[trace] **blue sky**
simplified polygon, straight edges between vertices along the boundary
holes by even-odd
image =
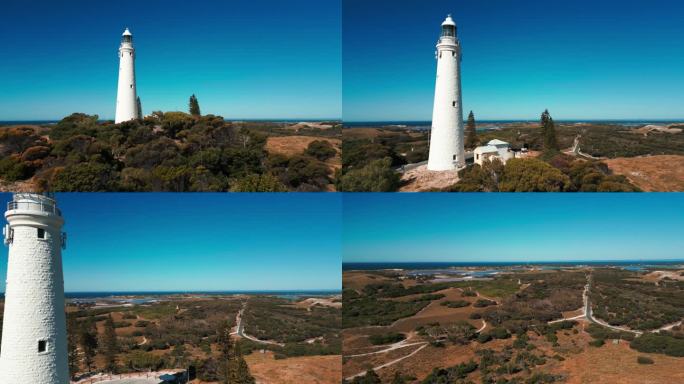
[[[203,290],[298,290],[339,289],[341,285],[341,196],[337,194],[280,194],[142,193],[124,194],[102,193],[56,194],[66,222],[65,230],[68,234],[68,248],[63,253],[65,291]],[[0,281],[5,281],[8,247],[3,247],[0,269]],[[1,195],[3,208],[11,198],[11,194]]]
[[[345,121],[404,120],[431,120],[436,65],[434,53],[441,23],[450,12],[457,24],[463,52],[462,71],[463,102],[465,113],[472,109],[479,119],[537,119],[546,107],[555,119],[684,119],[684,52],[682,48],[684,3],[677,0],[584,0],[562,1],[536,0],[429,0],[404,0],[386,1],[344,0],[343,5],[343,117]]]
[[[684,194],[670,193],[626,194],[491,194],[484,193],[460,194],[424,193],[420,194],[344,194],[343,199],[343,262],[469,262],[632,260],[684,259],[684,238],[682,234],[682,213],[684,209]]]
[[[123,28],[129,27],[135,38],[137,84],[145,115],[157,110],[187,110],[188,97],[195,92],[204,114],[219,114],[229,119],[252,118],[339,118],[341,114],[341,0],[269,0],[193,1],[171,0],[119,1],[36,1],[4,0],[0,33],[4,37],[0,64],[0,120],[58,119],[73,112],[97,114],[106,119],[114,117],[118,69],[117,52]]]

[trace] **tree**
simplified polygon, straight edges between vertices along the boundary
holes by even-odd
[[[526,158],[522,159],[509,159],[504,167],[504,171],[499,184],[499,191],[506,192],[556,192],[565,191],[571,183],[569,177],[556,168],[540,160],[533,158]]]
[[[219,326],[217,342],[219,346],[218,375],[221,383],[226,384],[254,384],[255,380],[250,373],[249,368],[241,353],[240,345],[232,342],[230,334],[230,329],[224,322]]]
[[[352,384],[381,384],[382,382],[380,378],[374,370],[370,369],[369,368],[364,376],[356,377],[352,382]]]
[[[504,169],[504,165],[500,160],[495,158],[491,161],[485,160],[481,166],[477,164],[463,169],[459,171],[459,181],[448,190],[455,192],[487,192],[498,191],[498,184]]]
[[[280,182],[277,178],[269,174],[264,174],[260,175],[256,174],[252,174],[239,179],[233,184],[231,185],[230,192],[287,192],[287,187]]]
[[[201,116],[200,107],[197,99],[195,95],[194,94],[190,96],[189,103],[189,113],[194,116],[198,117]]]
[[[78,323],[75,317],[69,315],[67,330],[68,328],[67,339],[67,355],[68,367],[71,377],[75,378],[77,373],[79,372],[80,365],[78,349]]]
[[[68,166],[55,172],[51,181],[51,190],[57,191],[72,192],[76,191],[81,192],[113,191],[118,189],[117,181],[118,175],[109,165],[98,163],[86,162]]]
[[[541,124],[543,144],[543,148],[544,152],[550,153],[557,152],[559,149],[558,143],[557,141],[554,122],[549,113],[546,109],[541,116]]]
[[[105,367],[106,371],[112,373],[116,373],[118,368],[116,359],[119,351],[117,342],[117,338],[113,319],[110,313],[105,322],[104,329],[104,333],[102,341],[104,353]]]
[[[478,140],[476,130],[476,124],[474,114],[472,111],[470,111],[467,122],[466,127],[466,135],[465,148],[474,148],[478,145]]]
[[[143,117],[141,102],[140,97],[137,97],[136,104],[137,102],[137,119],[143,120]]]
[[[236,343],[234,350],[234,357],[233,355],[235,370],[235,380],[230,383],[237,384],[255,384],[255,379],[251,374],[248,366],[245,360],[242,355],[241,350],[239,343]]]
[[[319,160],[324,161],[336,155],[337,152],[333,146],[326,140],[313,140],[308,146],[305,153]]]
[[[97,329],[95,323],[94,317],[91,315],[89,319],[85,321],[81,321],[79,329],[79,342],[81,346],[81,350],[83,351],[83,359],[89,373],[92,370],[98,345],[97,338]]]
[[[341,176],[338,187],[340,191],[353,192],[392,192],[398,189],[400,182],[400,176],[391,167],[391,159],[387,157],[382,159],[374,160],[362,168],[348,170],[345,174]]]
[[[398,371],[396,371],[394,376],[392,380],[392,384],[406,384],[406,381]]]

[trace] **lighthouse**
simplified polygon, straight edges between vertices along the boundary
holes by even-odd
[[[61,249],[65,246],[66,235],[60,231],[64,221],[54,199],[47,195],[23,193],[16,193],[8,204],[5,216],[8,223],[4,229],[5,244],[9,247],[2,340],[0,347],[0,383],[69,384],[67,356],[67,346]]]
[[[118,88],[116,110],[115,119],[115,123],[119,123],[138,118],[139,116],[135,76],[135,50],[133,46],[132,35],[127,27],[122,36],[119,52],[119,69]]]
[[[441,26],[441,35],[436,46],[437,72],[431,130],[430,134],[429,155],[427,169],[434,171],[441,171],[457,169],[465,165],[464,133],[462,110],[460,72],[461,52],[460,44],[456,30],[456,25],[449,14]]]

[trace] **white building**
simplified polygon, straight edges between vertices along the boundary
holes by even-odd
[[[67,344],[61,250],[65,243],[65,235],[61,231],[64,221],[54,199],[40,194],[15,193],[4,214],[8,222],[4,229],[5,244],[9,246],[9,255],[5,296],[4,317],[0,350],[0,383],[30,384],[68,384]]]
[[[436,47],[437,71],[434,102],[430,138],[429,156],[427,170],[437,171],[452,170],[465,166],[464,131],[462,109],[460,71],[461,51],[455,23],[449,14],[442,24],[441,35]]]
[[[505,164],[510,159],[523,156],[522,152],[517,152],[510,148],[510,144],[506,142],[496,139],[488,141],[487,145],[477,147],[473,152],[474,163],[481,165],[487,160],[491,161],[497,159]]]
[[[120,63],[119,68],[118,89],[115,119],[115,123],[119,123],[135,119],[139,117],[135,76],[135,51],[133,46],[132,35],[130,31],[126,28],[122,36],[119,52]]]

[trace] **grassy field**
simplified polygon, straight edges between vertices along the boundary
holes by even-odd
[[[114,324],[118,349],[117,359],[118,373],[143,370],[180,369],[192,365],[200,372],[204,370],[216,370],[219,332],[226,327],[235,330],[237,313],[244,308],[243,325],[247,335],[282,342],[283,346],[257,343],[234,335],[234,341],[239,344],[255,377],[266,382],[294,383],[299,376],[312,383],[339,383],[341,372],[339,361],[341,352],[340,324],[341,314],[339,299],[334,297],[308,298],[293,300],[268,296],[250,296],[239,295],[201,297],[179,296],[160,297],[160,301],[144,305],[95,307],[84,305],[69,304],[66,309],[70,320],[69,335],[75,337],[80,348],[79,334],[91,324],[97,344],[92,371],[105,369],[104,348],[105,321],[111,315]],[[84,373],[87,369],[81,356],[80,370]],[[0,325],[4,302],[0,301]],[[279,373],[284,381],[278,381]]]
[[[345,309],[349,300],[349,309],[357,309],[356,301],[373,299],[378,302],[413,303],[425,296],[432,298],[415,313],[392,313],[398,318],[390,323],[367,327],[379,321],[376,313],[359,311],[355,324],[346,322],[343,334],[343,375],[349,383],[363,383],[364,377],[352,377],[374,367],[382,382],[392,383],[398,375],[407,383],[433,384],[450,382],[515,383],[598,383],[611,382],[644,383],[679,382],[684,376],[679,368],[684,361],[683,357],[667,356],[671,353],[679,353],[674,340],[665,350],[657,346],[658,337],[680,338],[682,327],[676,327],[662,335],[635,337],[631,334],[615,332],[582,318],[574,321],[549,322],[566,317],[582,315],[582,294],[589,274],[594,274],[597,291],[612,308],[627,308],[642,321],[669,317],[673,308],[684,308],[680,302],[682,282],[671,278],[672,273],[646,272],[627,272],[616,269],[576,269],[545,271],[531,269],[501,274],[491,280],[443,283],[430,283],[431,276],[423,276],[417,280],[397,272],[379,277],[373,272],[343,272],[343,281],[351,284],[342,286],[349,295],[344,301]],[[473,305],[485,297],[494,300],[484,307]],[[645,361],[654,361],[651,366],[636,362],[639,357]],[[377,344],[376,340],[386,340],[385,344]],[[680,321],[684,315],[676,313]]]

